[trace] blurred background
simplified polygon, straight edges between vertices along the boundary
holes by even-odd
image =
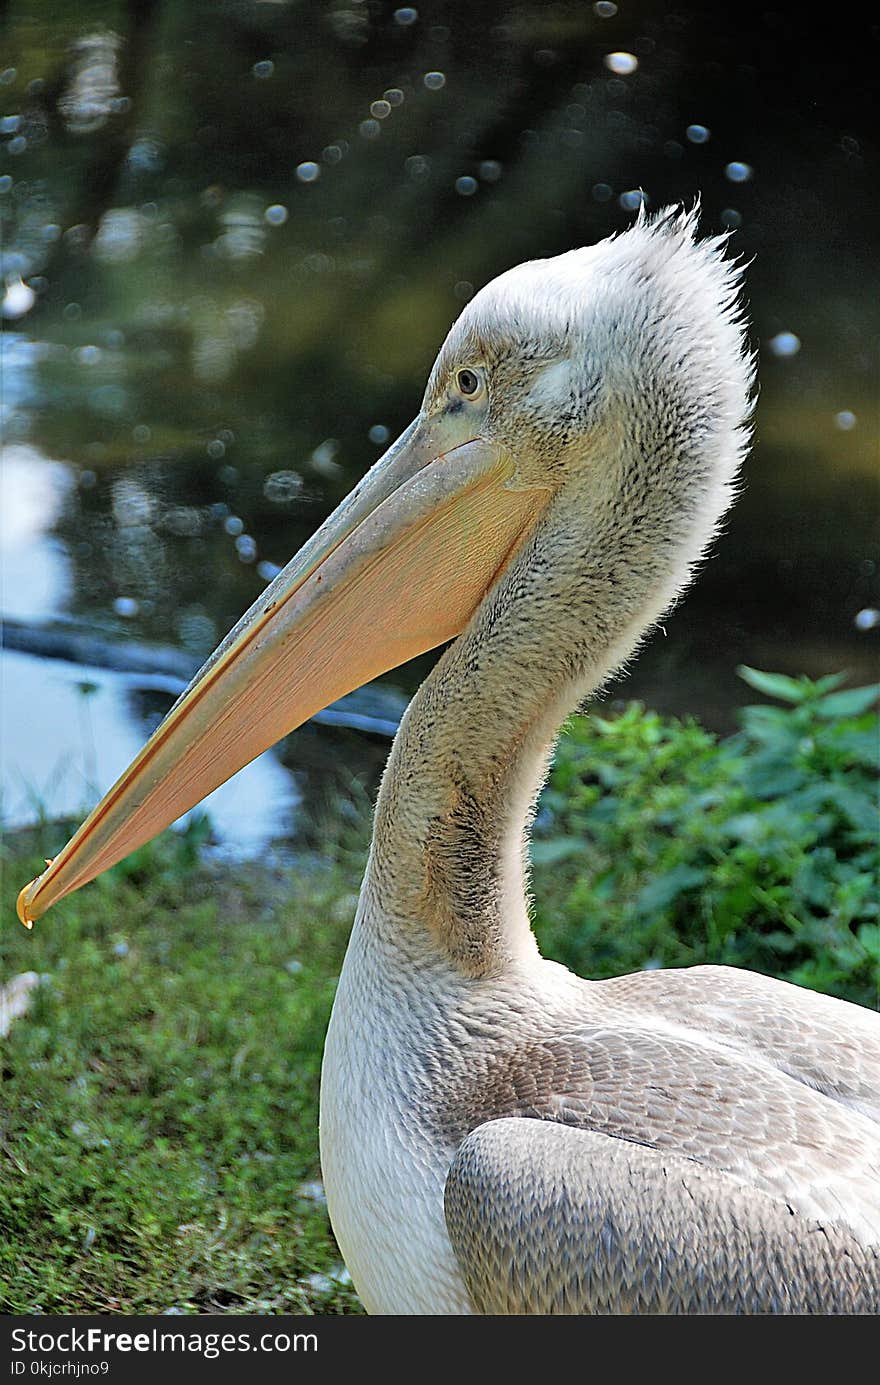
[[[0,226],[2,230],[2,415],[3,815],[7,826],[81,810],[114,780],[199,662],[416,411],[429,365],[452,320],[479,286],[514,263],[594,241],[628,226],[640,207],[701,200],[704,231],[729,231],[731,252],[750,260],[746,289],[761,370],[756,439],[740,501],[696,587],[610,693],[728,730],[749,691],[734,675],[737,663],[815,676],[842,669],[867,682],[880,640],[877,513],[877,160],[868,117],[879,31],[845,10],[814,23],[800,6],[768,8],[632,0],[391,4],[333,0],[10,0],[0,6]],[[216,833],[230,850],[254,852],[301,831],[354,781],[372,793],[401,707],[432,659],[404,669],[259,761],[209,803]]]

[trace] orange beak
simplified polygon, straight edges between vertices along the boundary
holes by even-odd
[[[212,655],[146,745],[43,874],[20,891],[17,913],[27,927],[57,901],[85,884],[157,834],[258,755],[326,705],[382,673],[460,633],[549,500],[549,491],[519,487],[510,455],[486,439],[461,437],[462,425],[443,415],[436,419],[418,418],[283,570]]]

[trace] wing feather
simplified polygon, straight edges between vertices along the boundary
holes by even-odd
[[[445,1185],[445,1212],[450,1239],[476,1310],[484,1314],[867,1314],[880,1312],[880,1248],[862,1246],[848,1231],[798,1214],[778,1199],[682,1156],[600,1133],[545,1121],[513,1118],[490,1121],[471,1132],[456,1152]]]

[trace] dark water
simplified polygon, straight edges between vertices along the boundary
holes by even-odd
[[[156,643],[202,657],[415,412],[437,344],[472,291],[517,260],[553,254],[626,227],[644,195],[650,207],[701,196],[706,230],[730,229],[732,250],[750,258],[749,308],[761,360],[756,442],[742,498],[698,584],[615,691],[725,727],[747,692],[733,673],[737,662],[814,675],[846,667],[858,681],[875,674],[880,625],[877,568],[877,160],[869,116],[878,31],[845,13],[809,22],[800,6],[756,15],[716,5],[547,3],[395,5],[173,0],[21,0],[0,9],[0,208],[6,319],[3,378],[3,613],[35,621],[62,615],[105,639]],[[7,652],[4,657],[4,812],[8,819],[78,807],[109,782],[169,703],[158,684]],[[306,727],[282,751],[295,777],[265,759],[216,813],[226,834],[261,841],[306,798],[310,804],[354,774],[369,787],[387,748],[380,740]],[[409,690],[431,662],[392,675]]]

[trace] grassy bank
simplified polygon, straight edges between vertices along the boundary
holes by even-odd
[[[59,841],[55,827],[17,834],[4,847],[0,980],[33,969],[47,978],[3,1045],[3,1094],[0,1112],[0,1308],[7,1312],[359,1312],[331,1235],[318,1181],[317,1090],[323,1036],[354,907],[368,831],[366,817],[347,846],[287,868],[221,866],[204,856],[197,827],[181,838],[168,833],[26,932],[13,921],[15,892]],[[587,974],[606,975],[638,967],[718,961],[765,971],[876,1006],[880,973],[877,874],[875,691],[753,675],[753,685],[782,704],[751,709],[738,736],[720,741],[695,724],[680,724],[633,707],[617,718],[576,718],[564,740],[535,824],[536,923],[544,950]]]
[[[295,872],[214,867],[199,860],[193,843],[168,834],[26,934],[10,915],[15,886],[40,867],[45,844],[30,834],[6,847],[2,975],[33,969],[50,977],[5,1042],[0,1148],[0,1306],[7,1312],[316,1312],[359,1311],[328,1226],[318,1181],[317,1091],[323,1037],[355,899],[358,867],[335,863]]]

